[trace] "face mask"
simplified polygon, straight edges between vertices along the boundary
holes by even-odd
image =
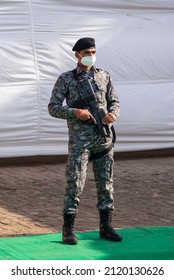
[[[81,62],[84,66],[92,67],[94,64],[96,60],[96,57],[94,56],[84,56],[86,57],[82,57]]]

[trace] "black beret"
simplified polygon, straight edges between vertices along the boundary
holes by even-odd
[[[82,50],[94,47],[95,49],[95,40],[92,38],[88,37],[84,37],[84,38],[79,39],[75,44],[72,50],[73,51],[77,51],[77,52]]]

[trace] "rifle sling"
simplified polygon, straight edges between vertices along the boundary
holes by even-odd
[[[95,153],[95,152],[92,151],[89,157],[89,159],[90,161],[100,158],[106,154],[107,154],[111,151],[113,147],[113,143],[111,143],[111,145],[107,148],[103,150],[100,152]]]

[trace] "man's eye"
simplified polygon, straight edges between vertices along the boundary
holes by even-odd
[[[97,52],[94,51],[92,52],[86,52],[87,55],[91,54],[95,54]]]

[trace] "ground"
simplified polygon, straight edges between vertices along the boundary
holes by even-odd
[[[64,191],[66,184],[64,175],[66,163],[65,161],[51,162],[46,160],[39,162],[34,162],[30,163],[19,161],[15,164],[15,160],[6,162],[1,161],[0,168],[0,236],[27,235],[45,233],[53,233],[61,231],[62,225],[62,211]],[[173,189],[174,177],[174,172],[173,168],[174,160],[174,156],[155,156],[155,157],[116,159],[114,167],[115,209],[113,213],[113,227],[120,228],[146,226],[174,226],[174,193]],[[96,205],[96,191],[91,162],[89,163],[86,184],[81,199],[76,221],[76,231],[83,231],[97,229],[99,220]]]

